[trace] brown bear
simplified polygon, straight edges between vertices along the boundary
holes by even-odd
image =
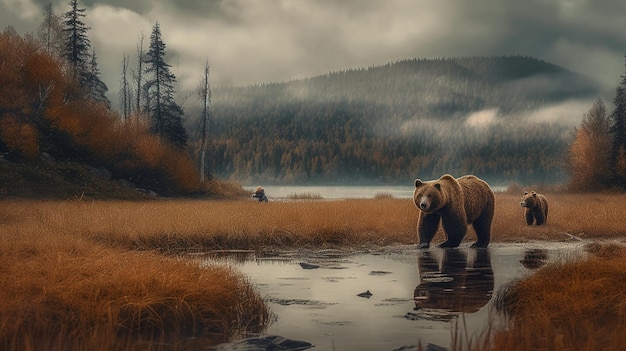
[[[525,216],[527,225],[532,225],[534,221],[538,226],[543,224],[547,221],[548,211],[548,204],[547,199],[544,195],[536,193],[535,191],[525,192],[522,198],[520,203],[521,207],[525,208]]]
[[[447,241],[439,245],[439,247],[457,247],[465,236],[469,223],[475,229],[477,240],[471,247],[487,247],[490,241],[491,224],[493,219],[495,207],[495,197],[493,192],[486,182],[472,175],[467,175],[456,179],[447,173],[437,180],[427,181],[416,179],[414,183],[415,187],[413,198],[415,205],[420,211],[417,229],[420,242],[418,248],[428,248],[439,227],[440,221],[447,236]]]

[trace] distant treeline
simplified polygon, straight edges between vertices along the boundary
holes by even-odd
[[[519,56],[427,60],[423,59],[407,60],[387,65],[332,73],[309,79],[239,88],[217,88],[214,92],[213,114],[215,118],[213,159],[216,176],[247,182],[303,183],[353,182],[405,183],[415,177],[432,178],[448,172],[457,175],[472,173],[499,182],[539,183],[564,181],[567,176],[565,162],[574,127],[585,111],[572,115],[570,123],[528,122],[521,117],[524,113],[573,99],[592,99],[598,95],[598,87],[588,79],[541,60]],[[469,114],[488,110],[493,118],[473,124],[467,122]],[[195,121],[189,120],[191,140],[198,137]]]

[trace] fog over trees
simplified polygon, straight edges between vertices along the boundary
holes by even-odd
[[[405,60],[381,66],[337,72],[302,80],[245,87],[217,87],[214,93],[216,172],[218,176],[253,183],[378,183],[407,184],[416,177],[427,179],[450,173],[457,175],[472,173],[501,184],[516,182],[526,184],[563,182],[568,180],[567,155],[574,128],[582,118],[584,111],[598,94],[598,87],[590,79],[537,59],[520,56],[503,56],[429,60],[421,59]],[[188,123],[192,140],[197,139],[197,123],[191,118]]]
[[[242,87],[210,87],[208,64],[198,68],[199,88],[192,93],[178,90],[176,76],[167,62],[166,47],[159,23],[155,23],[145,50],[143,33],[139,33],[135,59],[121,57],[120,91],[121,113],[115,114],[106,95],[109,88],[101,81],[95,48],[91,46],[83,18],[87,15],[76,0],[71,0],[69,10],[59,17],[49,7],[37,32],[38,48],[28,35],[28,50],[45,49],[49,60],[59,60],[60,67],[69,67],[75,83],[63,87],[64,99],[90,100],[98,115],[111,114],[105,119],[118,118],[119,129],[145,128],[160,141],[156,144],[145,138],[139,143],[142,155],[167,143],[196,162],[200,180],[215,177],[247,183],[318,184],[410,184],[414,178],[431,179],[448,172],[454,175],[474,174],[497,185],[570,183],[581,189],[592,183],[602,188],[626,188],[626,75],[617,88],[613,106],[607,107],[599,97],[601,90],[591,77],[585,77],[548,62],[525,56],[468,57],[429,59],[406,59],[384,65],[333,72],[312,78]],[[42,133],[52,127],[47,119],[30,115],[21,123],[14,112],[2,114],[0,151],[16,157],[29,157],[60,148],[64,157],[87,157],[90,152],[81,152],[76,141],[69,143],[57,134]],[[39,108],[45,108],[51,94],[60,89],[51,81],[39,87]],[[163,174],[149,175],[142,165],[140,172],[145,184],[156,182]],[[20,39],[8,30],[4,37],[7,46],[16,45]],[[133,178],[130,169],[120,167],[120,174]],[[68,123],[67,127],[80,134],[79,127]],[[51,138],[66,144],[56,146]],[[53,63],[46,62],[42,67],[54,67]]]

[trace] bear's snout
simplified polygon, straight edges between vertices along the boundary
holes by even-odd
[[[425,211],[429,209],[430,207],[430,202],[427,197],[426,198],[425,196],[420,199],[419,206],[420,209]]]
[[[523,202],[520,202],[521,207],[526,207],[526,206],[525,202],[521,201]]]

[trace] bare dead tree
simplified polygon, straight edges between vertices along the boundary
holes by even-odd
[[[201,90],[201,97],[203,102],[202,119],[202,130],[200,154],[200,179],[202,182],[211,177],[211,167],[207,167],[207,150],[210,144],[209,135],[213,125],[213,119],[211,111],[211,100],[212,94],[209,82],[209,64],[207,59],[205,66],[204,75]]]
[[[144,40],[145,36],[144,36],[143,31],[140,36],[138,46],[137,44],[137,49],[136,53],[137,57],[137,71],[135,72],[136,94],[135,98],[136,98],[135,110],[137,114],[141,113],[141,100],[143,80],[142,74],[143,70],[144,45]]]
[[[122,64],[122,74],[120,84],[121,84],[120,91],[120,101],[123,119],[127,121],[131,113],[131,107],[132,93],[130,89],[130,85],[128,79],[128,73],[129,59],[128,55],[124,54]]]

